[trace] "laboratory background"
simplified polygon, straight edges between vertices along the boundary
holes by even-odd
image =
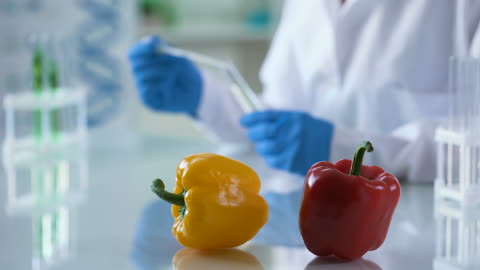
[[[376,0],[289,1],[265,0],[0,0],[0,139],[2,151],[0,173],[0,270],[86,269],[147,270],[180,269],[404,269],[467,270],[480,269],[480,58],[480,40],[475,42],[480,10],[468,0],[449,1],[428,14],[434,0],[407,1],[375,9]],[[172,226],[177,218],[171,204],[162,200],[155,179],[163,179],[165,190],[179,194],[178,179],[185,166],[201,166],[187,160],[191,154],[221,165],[199,170],[214,177],[241,177],[227,170],[235,160],[243,163],[245,175],[252,170],[259,176],[255,198],[266,204],[254,206],[269,213],[263,216],[250,210],[234,209],[243,220],[228,212],[190,221],[213,227],[208,233],[221,238],[237,236],[258,222],[255,233],[239,244],[222,248],[196,248],[186,243],[199,235],[185,227],[186,241]],[[382,178],[358,167],[357,174],[375,181],[384,199],[365,199],[369,184],[328,197],[327,184],[320,188],[321,172],[308,169],[318,161],[350,159],[355,155],[365,155],[364,165],[378,165],[393,175]],[[333,227],[342,229],[329,231],[310,207],[321,202]],[[334,203],[348,203],[352,197],[365,203],[349,212]],[[458,46],[441,45],[444,31],[450,33]],[[309,91],[318,85],[338,88],[341,93]],[[438,66],[438,72],[421,76],[414,71]],[[232,227],[221,229],[210,224],[226,224],[227,216],[236,222]],[[355,151],[361,141],[371,141],[374,151],[364,144],[362,154]],[[317,27],[327,20],[338,23],[337,28]],[[403,55],[397,52],[417,46],[417,53]],[[353,176],[338,168],[338,180]],[[328,245],[326,257],[313,247]],[[393,28],[391,37],[381,26],[390,23]],[[423,89],[421,95],[412,94],[411,85]],[[377,52],[382,61],[375,62],[369,51]],[[365,67],[384,74],[373,77]],[[376,237],[380,239],[379,245],[366,244]],[[405,85],[393,80],[397,75],[406,81]],[[368,246],[359,256],[353,251]],[[340,59],[337,64],[329,58],[334,55]],[[318,235],[331,239],[327,244]],[[475,19],[463,21],[471,13]],[[375,90],[367,90],[370,80]],[[375,36],[376,30],[388,37]],[[171,94],[173,89],[186,96]],[[317,177],[318,187],[310,183]],[[305,231],[318,227],[314,234]],[[432,42],[414,39],[424,37]]]

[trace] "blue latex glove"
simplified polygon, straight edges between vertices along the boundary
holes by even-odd
[[[178,113],[185,113],[195,118],[196,116],[201,96],[203,84],[202,78],[198,69],[191,61],[185,58],[159,53],[156,48],[164,42],[155,37],[151,37],[140,42],[132,47],[129,52],[129,58],[140,98],[145,105],[151,109],[158,111],[164,111]]]
[[[315,162],[329,160],[330,148],[333,132],[333,124],[324,120],[316,119],[305,113],[293,111],[274,111],[269,110],[250,113],[242,117],[240,124],[248,129],[248,138],[255,144],[255,148],[258,153],[263,156],[267,164],[274,168],[287,171],[304,176],[310,168]]]

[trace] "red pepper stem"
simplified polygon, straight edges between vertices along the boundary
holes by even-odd
[[[352,162],[350,171],[349,175],[357,175],[357,176],[361,175],[361,171],[363,159],[365,152],[365,151],[370,152],[374,151],[373,146],[369,141],[364,141],[358,148],[355,153]]]
[[[186,206],[185,203],[184,195],[182,194],[177,194],[166,191],[164,182],[160,179],[155,179],[152,184],[151,189],[156,195],[165,201],[170,203],[176,205],[184,207]]]

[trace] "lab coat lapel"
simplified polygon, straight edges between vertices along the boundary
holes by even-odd
[[[357,2],[367,1],[371,1],[369,0],[348,0],[343,4],[341,4],[340,0],[326,0],[322,1],[325,6],[325,10],[326,10],[332,22],[336,22],[339,17],[341,16],[345,16],[346,13],[356,5],[357,5]]]
[[[339,0],[337,1],[339,4],[339,15],[344,15],[342,14],[346,13],[353,8],[357,8],[355,6],[359,4],[358,2],[370,1],[368,0],[346,0],[344,4],[343,5],[338,2],[340,2]]]

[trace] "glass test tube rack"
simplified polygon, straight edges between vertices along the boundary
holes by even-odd
[[[480,63],[480,59],[470,58],[452,58],[450,62],[449,87],[449,117],[447,126],[438,128],[436,132],[437,150],[437,176],[435,182],[435,193],[436,197],[445,198],[456,201],[465,206],[474,205],[480,205],[480,105]]]
[[[461,207],[458,203],[448,200],[438,198],[435,202],[436,243],[435,257],[433,262],[435,270],[441,270],[445,269],[454,270],[469,270],[480,269],[480,210],[476,207]]]
[[[5,112],[5,130],[6,134],[3,146],[3,151],[4,159],[8,159],[9,155],[21,152],[33,154],[35,153],[40,154],[50,150],[63,148],[69,145],[86,142],[87,138],[87,124],[86,91],[80,89],[60,88],[55,93],[46,92],[39,95],[32,92],[25,92],[6,95],[3,104]]]

